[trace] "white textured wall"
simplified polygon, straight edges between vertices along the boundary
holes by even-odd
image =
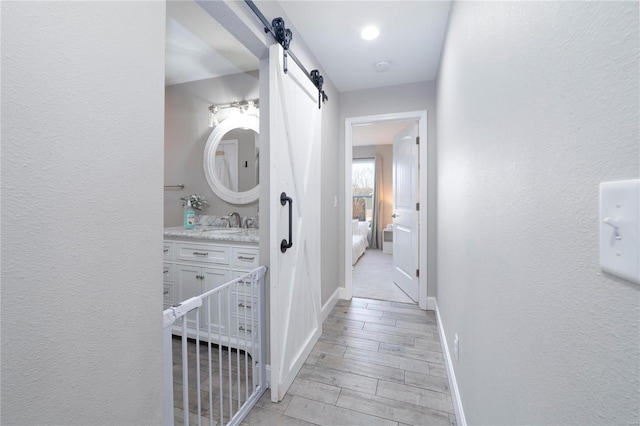
[[[329,98],[322,108],[321,166],[321,261],[322,279],[321,302],[324,305],[339,287],[339,280],[338,271],[340,238],[338,232],[339,217],[343,216],[339,207],[335,207],[334,202],[336,196],[340,201],[338,182],[339,184],[338,159],[340,154],[343,150],[338,133],[339,124],[338,120],[339,102],[339,94],[325,73],[323,89]]]
[[[162,304],[161,283],[164,56],[165,11],[163,2],[2,2],[2,248],[1,329],[2,424],[158,424],[162,422],[161,375]]]
[[[598,237],[598,183],[605,181],[639,178],[639,2],[457,2],[453,4],[438,82],[438,303],[450,346],[455,332],[460,337],[460,360],[453,363],[468,424],[635,424],[639,423],[640,379],[640,286],[602,273],[599,266]]]
[[[243,73],[168,86],[165,91],[165,166],[165,185],[185,184],[185,189],[169,189],[165,190],[164,215],[164,226],[178,226],[183,224],[183,209],[180,197],[195,193],[205,197],[210,205],[200,214],[227,215],[234,210],[244,216],[255,216],[258,212],[258,202],[242,205],[234,205],[219,198],[211,189],[207,182],[203,167],[203,158],[205,145],[213,129],[208,127],[208,107],[212,104],[227,104],[233,101],[259,99],[259,80],[258,71],[247,73]]]
[[[428,297],[434,297],[436,290],[436,195],[437,186],[436,153],[436,85],[434,81],[416,83],[340,93],[339,129],[340,147],[344,147],[345,135],[345,119],[354,117],[423,110],[427,110],[427,144],[428,166],[427,177],[428,198],[427,202],[428,214],[427,232],[429,236],[427,244],[429,255],[427,260],[428,268]],[[344,173],[345,168],[344,149],[340,149],[339,166],[339,189],[340,211],[344,212]],[[339,247],[339,267],[340,285],[344,287],[344,244]],[[340,214],[340,235],[344,235],[344,214]]]

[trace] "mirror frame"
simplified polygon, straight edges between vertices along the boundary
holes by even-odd
[[[206,178],[209,185],[213,192],[224,201],[235,204],[246,204],[257,201],[259,197],[259,184],[247,191],[240,192],[232,191],[221,183],[215,172],[215,154],[222,139],[228,131],[239,129],[249,129],[255,131],[259,136],[259,117],[246,115],[236,112],[216,126],[210,135],[205,146],[203,160],[203,165]]]

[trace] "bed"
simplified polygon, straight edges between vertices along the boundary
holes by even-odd
[[[355,265],[358,260],[365,252],[369,244],[367,236],[369,228],[368,227],[368,222],[360,222],[355,218],[352,222],[352,237],[353,241],[352,252],[352,266]]]

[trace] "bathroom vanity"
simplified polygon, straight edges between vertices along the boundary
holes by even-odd
[[[259,266],[259,242],[258,229],[247,229],[198,226],[188,230],[181,227],[164,228],[164,308],[209,291],[245,274]],[[219,333],[229,336],[233,336],[239,333],[251,333],[251,326],[245,319],[251,317],[251,310],[258,306],[258,293],[248,284],[241,283],[227,290],[232,294],[222,294],[220,300],[212,297],[210,313],[206,306],[202,308],[199,319],[194,312],[187,315],[187,326],[192,334],[199,324],[200,331],[209,330],[210,323],[213,336]]]

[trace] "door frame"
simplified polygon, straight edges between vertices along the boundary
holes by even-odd
[[[427,231],[428,208],[427,187],[427,177],[428,173],[427,166],[427,110],[415,111],[345,118],[345,147],[344,156],[345,160],[344,191],[344,274],[343,278],[345,286],[340,298],[350,300],[352,296],[353,289],[351,264],[352,260],[352,240],[350,227],[352,212],[351,199],[353,147],[353,126],[377,122],[418,120],[418,134],[420,138],[419,163],[419,169],[418,176],[420,209],[418,217],[419,235],[419,268],[422,272],[419,278],[418,304],[421,309],[427,310],[427,298],[434,295],[428,295],[427,291],[428,287],[427,260],[428,256]]]

